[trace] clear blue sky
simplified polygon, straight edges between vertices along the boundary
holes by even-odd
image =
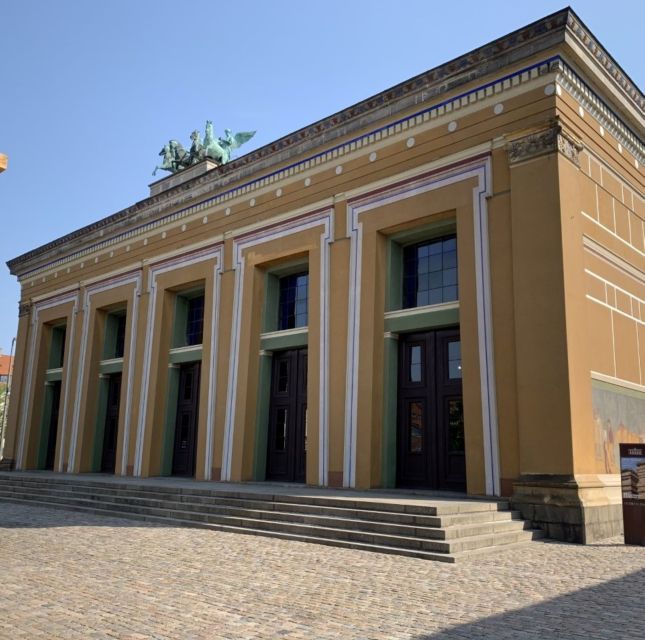
[[[188,144],[190,131],[213,119],[217,135],[225,128],[259,131],[243,151],[247,152],[564,7],[565,1],[467,1],[455,2],[359,0],[294,1],[202,0],[111,0],[104,2],[77,0],[4,0],[0,5],[0,151],[9,155],[9,169],[0,175],[0,348],[8,354],[17,324],[18,285],[3,262],[145,198],[160,147],[171,137]],[[643,54],[645,1],[578,1],[573,8],[634,81],[642,88],[645,64]]]

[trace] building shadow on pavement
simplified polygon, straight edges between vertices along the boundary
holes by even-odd
[[[640,569],[628,575],[547,600],[542,603],[484,618],[433,633],[414,636],[414,640],[552,640],[586,639],[644,640],[645,634],[645,569]],[[645,549],[642,556],[645,562]]]
[[[0,529],[75,527],[82,526],[103,527],[147,527],[186,528],[186,526],[169,520],[161,522],[146,520],[144,518],[136,517],[129,518],[108,513],[100,513],[74,510],[39,504],[17,503],[0,500]],[[200,528],[197,522],[191,528]]]

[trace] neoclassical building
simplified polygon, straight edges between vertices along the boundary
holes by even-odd
[[[149,198],[8,262],[21,287],[16,360],[4,463],[18,470],[47,469],[62,473],[100,472],[125,476],[179,475],[214,481],[281,481],[333,487],[425,489],[510,497],[522,512],[554,537],[588,542],[620,530],[618,442],[645,441],[645,258],[643,184],[644,95],[570,9],[565,9],[219,167],[208,160],[151,184]]]

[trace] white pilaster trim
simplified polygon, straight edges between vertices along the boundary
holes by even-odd
[[[499,451],[492,335],[488,224],[486,198],[490,193],[490,179],[491,167],[490,156],[476,157],[471,161],[463,160],[456,167],[452,158],[443,159],[443,167],[432,166],[432,173],[421,174],[427,167],[418,170],[417,178],[411,177],[404,183],[392,181],[391,187],[380,190],[375,194],[368,193],[357,199],[347,201],[347,232],[350,241],[350,295],[348,312],[347,367],[346,379],[348,392],[346,397],[343,484],[347,487],[354,487],[356,483],[357,416],[361,303],[363,226],[359,216],[376,208],[469,179],[477,178],[478,183],[473,192],[473,208],[475,235],[476,283],[477,312],[486,488],[487,495],[500,495],[499,464]]]
[[[19,427],[18,449],[16,457],[16,470],[24,469],[26,453],[26,439],[28,427],[27,420],[30,402],[35,393],[32,387],[36,353],[36,342],[40,330],[38,321],[40,313],[46,309],[74,302],[70,331],[70,338],[67,342],[67,351],[64,366],[66,370],[66,394],[64,400],[62,418],[63,430],[61,434],[61,443],[64,443],[64,433],[67,410],[67,402],[71,369],[70,364],[71,350],[73,346],[73,330],[77,309],[79,294],[77,288],[74,292],[34,304],[32,308],[30,337],[29,343],[26,375],[22,398],[22,406]],[[64,458],[62,445],[60,459],[61,463]]]
[[[328,483],[329,459],[329,346],[329,324],[330,280],[330,246],[333,240],[332,235],[334,231],[332,223],[333,209],[330,209],[330,216],[320,237],[321,248],[320,253],[320,271],[321,275],[320,298],[320,321],[319,342],[320,364],[319,387],[319,473],[318,484],[325,487]]]
[[[80,412],[82,397],[83,381],[87,356],[87,348],[91,310],[92,296],[122,286],[134,284],[133,320],[132,324],[136,327],[135,305],[137,304],[141,281],[141,272],[131,273],[94,284],[85,289],[83,299],[83,323],[81,335],[81,342],[78,360],[78,368],[76,384],[76,399],[73,412],[68,469],[72,473],[75,468],[79,432]],[[126,414],[123,427],[125,437],[129,432],[130,408],[132,393],[132,384],[126,383]],[[133,336],[131,328],[131,338],[128,371],[128,377],[132,376],[133,350]],[[123,448],[127,448],[125,439]]]
[[[310,229],[322,226],[321,242],[320,331],[320,351],[321,367],[319,419],[319,482],[323,485],[328,484],[329,433],[328,418],[329,334],[329,248],[332,240],[334,212],[332,206],[321,210],[314,210],[296,219],[290,219],[274,227],[261,229],[256,232],[234,239],[234,257],[235,283],[228,382],[226,418],[222,459],[222,481],[229,481],[232,473],[232,458],[237,396],[237,376],[239,365],[239,356],[245,261],[244,251],[248,248]]]
[[[219,340],[219,325],[221,290],[221,277],[223,269],[223,245],[219,245],[217,252],[217,258],[213,273],[213,285],[211,327],[211,338],[208,405],[204,476],[204,480],[212,480],[213,451],[214,437],[217,381],[217,371]]]
[[[145,430],[147,415],[154,323],[157,299],[157,278],[162,274],[213,259],[217,260],[214,269],[215,276],[213,295],[213,312],[211,328],[212,332],[216,331],[219,324],[219,289],[223,255],[223,244],[219,241],[217,244],[194,252],[185,253],[170,260],[155,263],[150,265],[148,284],[148,314],[147,318],[140,400],[135,449],[135,457],[133,475],[140,476],[142,471]],[[215,405],[215,382],[212,378],[216,375],[216,371],[210,370],[211,380],[209,387],[207,429],[207,443],[212,442]],[[216,355],[217,336],[212,333],[211,354],[211,366],[214,361],[213,356],[214,346]],[[212,454],[207,452],[206,458],[209,465]],[[211,478],[209,470],[207,478]]]
[[[478,333],[482,405],[486,493],[497,496],[501,495],[500,476],[498,423],[493,341],[492,302],[490,266],[487,198],[491,195],[491,162],[490,157],[483,162],[479,172],[479,184],[473,190],[473,221],[475,233],[476,286]]]
[[[130,434],[132,427],[132,413],[134,386],[134,379],[136,356],[136,343],[138,324],[139,308],[142,284],[142,272],[139,272],[135,281],[135,287],[133,293],[132,316],[131,321],[128,366],[128,380],[126,396],[126,402],[123,431],[123,439],[121,469],[121,476],[127,475],[127,464],[129,457]]]

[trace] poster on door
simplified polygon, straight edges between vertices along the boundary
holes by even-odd
[[[645,445],[620,443],[620,452],[621,484],[625,544],[645,546]]]

